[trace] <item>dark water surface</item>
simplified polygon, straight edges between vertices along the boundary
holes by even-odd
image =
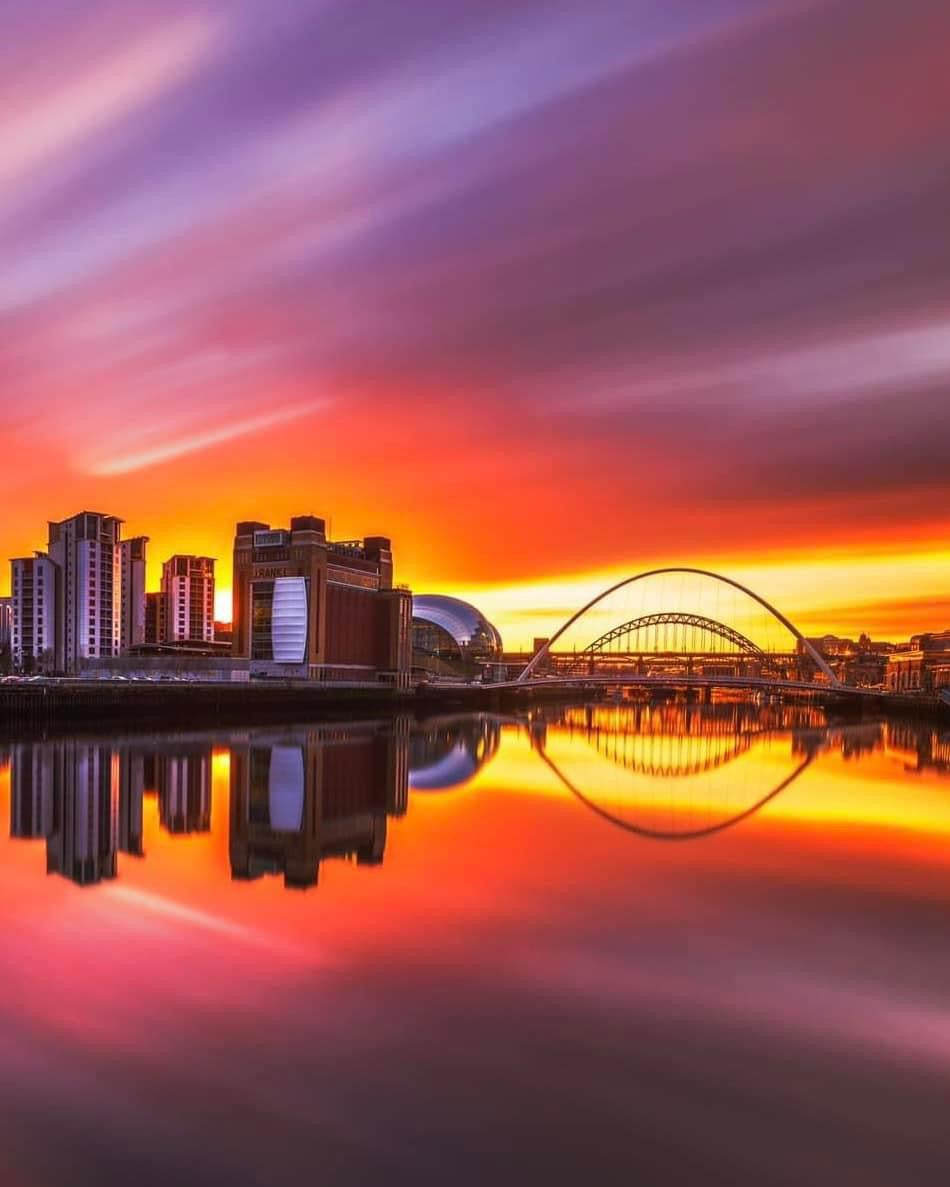
[[[11,827],[0,843],[0,1184],[23,1187],[51,1184],[491,1183],[948,1184],[950,1167],[950,732],[900,725],[827,726],[818,712],[738,705],[696,706],[565,708],[518,720],[479,716],[416,724],[405,720],[184,734],[13,743],[0,752],[0,808]]]

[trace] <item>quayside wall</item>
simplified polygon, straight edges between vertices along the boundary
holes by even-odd
[[[51,727],[114,725],[142,730],[181,726],[248,725],[274,720],[295,721],[404,713],[423,715],[448,711],[508,711],[541,703],[604,699],[617,695],[604,687],[593,688],[534,685],[424,685],[405,691],[384,685],[320,684],[307,682],[127,683],[116,681],[52,681],[48,683],[0,685],[0,735],[14,736]],[[835,693],[809,694],[805,698],[826,708],[830,718],[865,719],[892,717],[927,719],[950,725],[950,707],[936,699]],[[696,691],[671,687],[640,690],[641,698],[697,697]]]

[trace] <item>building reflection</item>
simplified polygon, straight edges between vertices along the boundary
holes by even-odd
[[[161,750],[154,757],[154,782],[158,795],[160,824],[168,833],[179,835],[209,832],[211,826],[212,747],[210,740],[176,744],[173,750]]]
[[[118,753],[119,773],[119,812],[118,847],[121,852],[138,857],[144,856],[143,819],[143,804],[145,788],[145,757],[140,750],[123,750]]]
[[[950,776],[950,731],[917,723],[858,722],[829,724],[824,711],[807,704],[660,701],[537,708],[517,719],[485,714],[446,716],[411,725],[407,719],[254,729],[224,735],[199,733],[111,740],[77,739],[14,743],[10,748],[10,837],[45,842],[48,871],[84,886],[117,877],[120,855],[143,858],[147,823],[176,838],[212,830],[213,747],[227,748],[228,840],[231,877],[241,881],[276,875],[292,889],[317,885],[321,862],[332,857],[372,866],[383,861],[390,817],[406,813],[409,789],[425,794],[466,785],[496,754],[505,722],[526,732],[536,753],[566,790],[603,818],[628,831],[664,840],[706,836],[749,818],[797,779],[812,761],[830,752],[855,761],[874,751],[886,753],[911,770]]]
[[[356,724],[312,726],[304,730],[252,734],[242,741],[232,741],[230,772],[230,854],[232,877],[240,880],[280,874],[288,888],[307,888],[317,884],[320,864],[325,858],[345,858],[364,866],[383,862],[389,816],[401,816],[406,812],[408,781],[408,725],[403,721],[387,727]]]
[[[61,875],[82,886],[116,877],[118,851],[141,857],[143,850],[143,799],[144,785],[142,756],[94,742],[69,740],[15,745],[11,758],[11,837],[47,841],[47,872]]]
[[[469,781],[497,752],[501,735],[501,722],[488,714],[468,714],[460,716],[434,718],[419,725],[412,734],[409,745],[409,760],[410,766],[409,785],[413,791],[442,791],[460,787]]]
[[[950,730],[931,727],[915,723],[901,722],[891,722],[885,728],[885,747],[888,754],[902,762],[906,771],[920,772],[929,771],[942,775],[950,775]]]
[[[13,838],[29,839],[48,838],[52,831],[53,807],[53,751],[51,746],[26,743],[14,746],[11,753],[10,775],[11,813],[10,833]]]
[[[60,874],[81,886],[116,877],[119,812],[118,757],[109,747],[89,743],[68,741],[55,745],[53,760],[52,827],[47,839],[47,872]]]
[[[288,887],[307,887],[317,883],[320,862],[329,857],[346,858],[367,866],[380,863],[385,851],[388,817],[406,812],[409,777],[409,724],[406,720],[387,723],[351,723],[245,733],[230,737],[230,810],[229,843],[232,873],[237,880],[281,873]],[[145,795],[155,792],[159,825],[172,836],[207,833],[212,827],[212,736],[115,741],[66,740],[16,744],[11,753],[10,833],[13,838],[46,841],[47,870],[84,886],[117,876],[117,855],[144,856]]]

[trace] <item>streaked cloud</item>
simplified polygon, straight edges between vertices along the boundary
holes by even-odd
[[[325,405],[325,401],[312,401],[307,403],[280,408],[213,427],[194,431],[172,439],[162,438],[160,442],[150,445],[136,445],[136,437],[128,437],[118,434],[108,442],[109,455],[99,460],[93,459],[86,464],[87,473],[99,476],[110,476],[122,475],[145,469],[252,434],[261,433],[310,415]],[[151,437],[158,437],[158,432],[153,430]]]
[[[948,423],[950,80],[943,63],[950,13],[935,0],[913,0],[898,11],[886,0],[699,0],[574,3],[461,1],[449,17],[437,1],[274,0],[270,5],[103,3],[82,23],[67,0],[13,1],[17,54],[0,76],[0,257],[0,387],[11,446],[0,489],[8,507],[6,552],[26,549],[50,514],[48,474],[58,474],[56,514],[102,499],[168,552],[184,544],[226,557],[232,505],[247,498],[245,473],[254,464],[260,515],[316,506],[356,533],[374,524],[393,534],[405,580],[459,588],[528,589],[555,608],[592,574],[614,573],[670,556],[744,565],[754,553],[810,564],[816,549],[883,552],[907,563],[946,540],[950,475],[940,448]],[[157,491],[156,467],[202,455],[200,489]],[[558,526],[556,550],[535,544],[539,517]],[[521,630],[533,609],[516,597],[511,628]],[[319,410],[319,445],[296,428]]]
[[[0,164],[0,203],[32,179],[39,168],[62,167],[64,154],[81,150],[92,137],[132,117],[206,63],[220,35],[221,23],[206,13],[198,12],[160,24],[104,56],[73,77],[58,80],[54,86],[28,104],[6,103],[6,117],[0,117],[0,137],[4,146]]]

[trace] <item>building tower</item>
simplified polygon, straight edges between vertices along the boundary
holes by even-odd
[[[63,660],[57,645],[57,604],[60,599],[59,590],[60,575],[58,568],[47,554],[38,552],[32,557],[11,559],[12,612],[10,641],[12,662],[15,669],[22,671],[53,671],[62,669]]]
[[[162,592],[148,592],[146,596],[145,609],[145,634],[144,643],[154,645],[164,642],[165,615],[164,610],[164,598]]]
[[[0,597],[0,655],[10,646],[12,638],[13,612],[13,601],[12,596]]]
[[[120,648],[123,653],[133,646],[143,644],[146,640],[146,547],[149,537],[139,536],[120,541],[120,594],[121,610],[120,633]]]
[[[215,562],[213,558],[177,554],[164,563],[162,577],[162,593],[164,617],[163,643],[189,642],[212,643],[214,639],[214,620]]]
[[[78,670],[84,658],[112,658],[119,654],[121,630],[121,563],[119,542],[121,519],[95,512],[82,512],[62,522],[49,522],[48,554],[60,571],[56,618],[56,645],[57,667],[72,672]]]

